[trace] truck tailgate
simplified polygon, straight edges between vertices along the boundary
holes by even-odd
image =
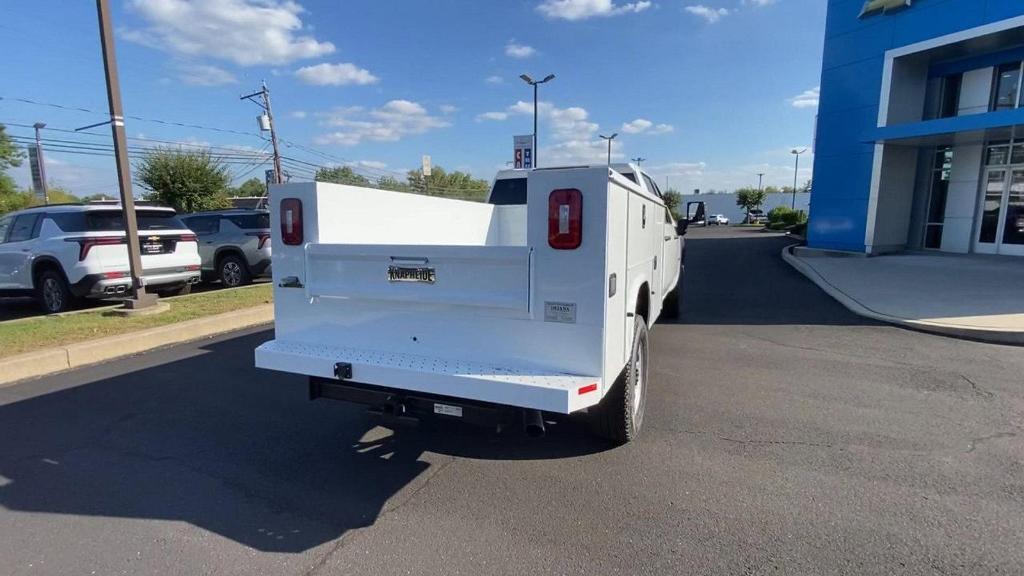
[[[406,390],[567,414],[596,404],[600,398],[601,381],[599,377],[565,374],[529,368],[500,367],[478,362],[448,359],[411,354],[374,351],[321,344],[311,344],[274,340],[261,345],[256,351],[257,367],[335,379],[335,364],[341,362],[352,364],[352,382],[379,385]]]
[[[306,293],[309,298],[337,298],[378,301],[381,305],[409,303],[506,309],[526,315],[530,312],[530,291],[532,250],[528,247],[484,246],[420,246],[396,245],[307,244],[305,253]]]

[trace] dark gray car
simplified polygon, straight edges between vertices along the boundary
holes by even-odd
[[[253,278],[271,275],[270,215],[267,210],[234,209],[190,214],[181,219],[197,235],[199,242],[199,252],[202,259],[202,273],[204,280],[219,280],[225,287],[235,287],[249,284]]]

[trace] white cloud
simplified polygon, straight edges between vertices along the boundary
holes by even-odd
[[[536,54],[536,49],[527,45],[519,44],[512,40],[505,47],[505,53],[508,57],[520,59],[528,58]]]
[[[358,166],[376,170],[383,170],[387,168],[388,164],[382,161],[368,160],[360,160],[356,162]]]
[[[540,155],[546,165],[566,165],[605,162],[607,153],[607,143],[598,137],[599,125],[589,120],[589,112],[581,107],[560,108],[549,102],[540,102],[538,108],[542,126],[540,138],[542,146]],[[533,103],[520,101],[506,109],[509,115],[533,116]],[[619,144],[615,144],[613,151],[613,159],[623,159]]]
[[[485,82],[489,84],[501,84],[505,81],[501,76],[493,75],[486,78]]]
[[[763,7],[775,4],[778,0],[743,0],[742,4],[752,6],[759,7]]]
[[[816,87],[805,91],[799,95],[790,99],[790,102],[793,107],[802,109],[807,108],[816,108],[819,106],[820,94],[820,87]]]
[[[315,143],[320,145],[333,144],[348,146],[356,146],[364,141],[383,142],[396,142],[407,136],[423,134],[431,130],[451,126],[447,120],[430,114],[423,106],[418,103],[406,100],[392,100],[378,108],[367,110],[361,107],[338,108],[330,112],[318,114],[322,119],[322,124],[335,130],[315,138]]]
[[[621,4],[617,4],[610,0],[544,0],[535,8],[546,17],[554,19],[562,19],[570,21],[577,21],[595,17],[603,17],[642,12],[652,6],[652,2],[645,0]]]
[[[307,111],[301,110],[295,110],[290,113],[289,116],[295,119],[300,119],[298,120],[306,119],[308,115]]]
[[[505,121],[508,117],[508,113],[504,112],[499,112],[495,111],[493,112],[487,112],[480,114],[476,117],[476,122],[487,121]]]
[[[237,78],[230,72],[217,66],[191,63],[184,63],[177,66],[179,79],[185,84],[194,86],[213,87],[234,84],[238,82]]]
[[[350,63],[322,63],[316,65],[306,66],[296,70],[295,75],[304,82],[310,85],[327,86],[366,85],[378,83],[379,79],[367,70],[358,67]]]
[[[459,111],[459,108],[453,105],[440,105],[439,110],[445,115],[450,115],[455,113]]]
[[[128,40],[176,54],[194,57],[208,57],[229,61],[241,66],[272,65],[286,64],[297,60],[320,57],[335,52],[335,46],[329,42],[322,42],[302,31],[308,29],[299,16],[306,10],[294,0],[127,0],[128,9],[146,21],[146,27],[122,31],[122,37]]]
[[[711,8],[704,5],[691,5],[685,7],[684,10],[692,14],[703,18],[709,23],[713,23],[718,22],[721,18],[730,14],[729,10],[725,8]]]
[[[620,131],[627,134],[664,134],[674,131],[674,127],[668,124],[659,124],[655,125],[652,121],[642,118],[638,118],[630,122],[625,123],[621,126]]]

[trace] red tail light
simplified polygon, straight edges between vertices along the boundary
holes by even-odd
[[[179,237],[179,242],[198,242],[197,236],[193,234],[184,234]]]
[[[111,245],[126,244],[126,238],[122,237],[81,237],[77,238],[69,238],[65,241],[79,243],[80,247],[79,256],[79,261],[85,260],[91,250],[94,246]]]
[[[582,193],[576,189],[562,189],[553,191],[549,197],[549,230],[548,237],[550,247],[559,250],[572,250],[578,248],[582,241]]]
[[[304,239],[303,230],[302,201],[295,198],[282,199],[280,206],[281,234],[284,244],[289,245],[301,245]]]

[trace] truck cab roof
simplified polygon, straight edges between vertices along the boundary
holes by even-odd
[[[534,170],[520,169],[505,169],[497,172],[487,202],[496,205],[522,205],[527,203],[527,175]],[[631,163],[612,163],[610,168],[655,197],[662,199],[663,195],[654,180],[636,165]],[[586,165],[565,167],[539,168],[535,170],[602,167],[607,165]]]

